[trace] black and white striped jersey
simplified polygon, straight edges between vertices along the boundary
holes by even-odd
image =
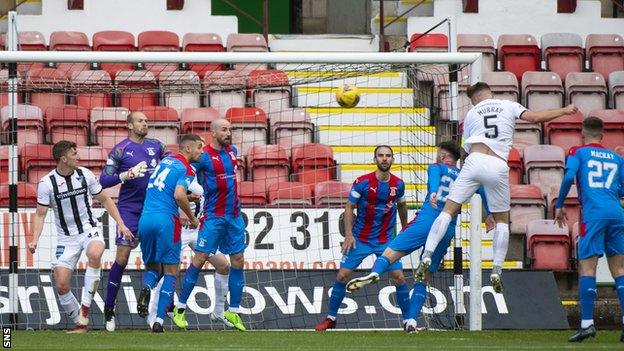
[[[60,175],[55,168],[41,179],[38,185],[38,194],[37,201],[39,205],[51,207],[55,214],[55,222],[57,230],[57,235],[75,235],[90,232],[97,227],[97,221],[92,212],[92,195],[97,195],[102,191],[102,187],[93,173],[85,167],[78,167],[71,175],[65,176]]]

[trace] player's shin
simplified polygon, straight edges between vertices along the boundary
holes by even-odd
[[[587,328],[594,324],[593,319],[594,304],[596,297],[596,278],[593,276],[581,276],[579,279],[579,300],[581,308],[581,328]]]
[[[225,304],[229,288],[229,274],[225,275],[215,272],[215,297],[214,314],[222,317],[224,312]]]
[[[238,313],[242,296],[244,284],[244,275],[243,268],[232,267],[230,267],[229,281],[228,281],[230,292],[230,303],[229,310],[232,312]]]
[[[443,238],[447,230],[452,218],[449,213],[442,211],[435,220],[433,224],[427,237],[423,254],[423,259],[428,258],[430,259],[433,253],[440,242]]]
[[[74,294],[70,291],[65,294],[59,294],[59,298],[60,304],[64,312],[68,315],[72,322],[77,323],[77,319],[80,309],[80,304],[77,300]]]
[[[338,310],[345,296],[346,290],[346,283],[338,281],[335,281],[333,285],[332,290],[329,301],[328,312],[328,318],[335,320],[337,315]]]
[[[383,255],[378,257],[377,258],[374,263],[372,270],[373,273],[376,273],[380,276],[387,271],[391,263],[389,259]]]
[[[417,320],[425,301],[426,297],[426,284],[423,282],[416,282],[413,287],[412,295],[410,300],[410,304],[409,319]]]
[[[502,268],[508,250],[509,238],[509,225],[506,223],[497,223],[495,232],[493,240],[493,251],[494,259],[493,263],[494,267],[494,271],[500,275]]]
[[[165,315],[167,311],[168,307],[173,300],[175,288],[176,275],[165,274],[163,279],[163,283],[159,293],[159,300],[158,305],[156,322],[158,322],[162,325]]]
[[[125,267],[125,265],[122,266],[115,261],[111,267],[109,272],[107,288],[107,293],[105,303],[105,309],[114,309],[117,295],[120,287],[122,277]]]
[[[400,285],[395,285],[396,291],[396,296],[397,302],[402,312],[402,317],[404,321],[409,319],[410,305],[409,289],[407,283],[404,282]]]
[[[621,312],[624,311],[624,275],[621,275],[614,278],[615,282],[616,291],[619,299]],[[623,326],[624,324],[624,312],[623,313],[622,320]]]
[[[186,303],[192,291],[196,284],[201,268],[199,268],[193,263],[191,263],[188,268],[184,278],[182,291],[180,294],[178,301],[178,305],[177,307],[182,309],[186,307]]]
[[[142,281],[143,288],[153,289],[157,283],[160,278],[160,274],[158,271],[151,269],[153,270],[147,270],[143,275],[143,283]]]
[[[85,271],[84,286],[82,291],[82,295],[81,302],[83,309],[86,308],[87,312],[90,307],[93,297],[95,294],[99,285],[100,279],[101,268],[94,268],[88,266]]]

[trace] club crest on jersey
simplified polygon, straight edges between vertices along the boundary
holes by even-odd
[[[82,182],[84,177],[82,176],[77,176],[76,179],[78,182]]]
[[[147,147],[146,149],[148,153],[149,156],[153,156],[155,155],[155,151],[153,147]]]
[[[397,187],[390,187],[390,194],[388,195],[392,196],[396,196]]]
[[[152,159],[150,163],[151,167],[155,167],[157,164],[156,160],[154,159]]]
[[[236,156],[235,156],[233,151],[230,151],[229,154],[232,160],[235,161],[236,161]]]

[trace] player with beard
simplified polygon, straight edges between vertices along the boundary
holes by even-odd
[[[139,245],[136,239],[139,220],[143,207],[148,180],[161,159],[165,157],[165,145],[155,139],[146,138],[148,131],[148,119],[142,112],[132,112],[127,117],[128,138],[115,145],[110,154],[100,178],[103,188],[110,188],[122,182],[117,205],[122,218],[135,237],[130,239],[118,233],[115,242],[117,246],[115,261],[109,272],[104,312],[107,331],[115,331],[115,317],[114,308],[123,273],[128,261],[131,250]]]
[[[345,239],[342,245],[343,258],[332,289],[327,317],[316,326],[316,331],[322,331],[335,328],[337,312],[344,298],[346,290],[346,284],[353,272],[367,256],[374,254],[378,257],[382,255],[389,242],[393,238],[396,225],[396,216],[398,212],[402,227],[406,227],[407,219],[407,210],[406,201],[404,197],[405,187],[404,181],[389,172],[394,160],[392,147],[384,145],[375,147],[374,160],[377,166],[377,170],[356,179],[352,186],[344,214]],[[396,287],[397,300],[402,313],[404,325],[408,319],[409,307],[409,290],[403,274],[401,260],[397,261],[388,266],[390,278]],[[357,215],[354,219],[353,211],[357,207]]]

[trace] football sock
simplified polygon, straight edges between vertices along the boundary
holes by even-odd
[[[185,275],[183,284],[182,291],[179,296],[178,301],[178,308],[186,308],[186,303],[192,291],[196,284],[201,269],[197,267],[192,263],[189,266]]]
[[[228,285],[229,275],[223,275],[215,272],[215,298],[214,313],[219,316],[223,316],[224,312],[225,304],[228,292]]]
[[[239,313],[240,302],[242,298],[243,289],[244,285],[244,273],[242,268],[230,267],[230,272],[228,282],[229,287],[230,291],[230,297],[229,310],[232,312]]]
[[[381,276],[382,274],[386,272],[390,264],[389,259],[383,255],[378,257],[374,263],[372,270],[372,272],[376,273]]]
[[[579,279],[579,297],[581,308],[581,327],[586,328],[593,324],[593,316],[594,304],[596,296],[596,278],[593,276],[581,276]]]
[[[396,290],[396,294],[397,302],[402,312],[402,316],[404,320],[409,319],[410,305],[409,289],[406,283],[403,284],[395,286]]]
[[[101,268],[93,268],[88,266],[85,271],[84,286],[82,292],[81,303],[83,306],[90,307],[92,299],[98,287],[100,279]]]
[[[328,313],[328,317],[334,321],[337,315],[337,312],[344,298],[346,291],[346,283],[337,281],[335,281],[333,285],[332,292],[329,300]]]
[[[107,293],[105,303],[105,309],[113,309],[115,306],[116,299],[120,286],[121,281],[125,266],[120,265],[115,261],[111,267],[109,274],[107,288]]]
[[[157,282],[160,278],[160,274],[158,271],[154,270],[147,270],[143,275],[143,287],[146,287],[150,289],[150,290],[153,289]]]
[[[159,299],[157,313],[157,318],[163,319],[167,311],[168,306],[169,306],[173,299],[175,288],[176,275],[165,274],[163,279],[163,283],[159,293]]]
[[[430,258],[430,254],[434,252],[437,247],[439,243],[443,238],[446,232],[451,221],[451,216],[446,212],[442,211],[435,220],[431,228],[426,240],[425,247],[425,252],[428,252]]]
[[[619,298],[620,303],[621,311],[624,311],[624,275],[622,275],[614,278],[616,290]],[[622,318],[623,324],[624,322],[624,315]]]
[[[80,305],[75,296],[70,290],[68,293],[61,295],[59,293],[59,298],[60,304],[63,310],[73,320],[77,316],[81,306]]]
[[[509,238],[509,225],[506,223],[497,223],[493,240],[493,252],[494,256],[493,265],[495,266],[502,267],[504,261],[508,250]]]
[[[409,319],[417,319],[426,298],[426,287],[425,283],[421,282],[417,282],[414,284],[410,302],[410,306]]]

